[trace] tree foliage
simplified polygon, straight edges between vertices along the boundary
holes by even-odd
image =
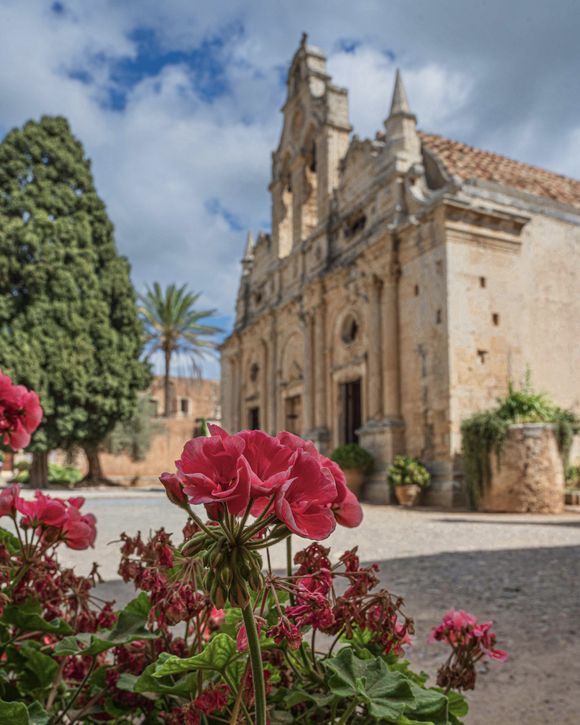
[[[200,310],[196,307],[201,293],[188,291],[187,284],[180,287],[170,283],[164,290],[159,283],[155,282],[152,287],[148,287],[144,295],[140,296],[141,303],[140,312],[145,325],[147,349],[149,354],[162,353],[164,360],[165,395],[164,408],[165,417],[170,415],[170,384],[171,362],[174,355],[181,353],[189,356],[196,371],[199,370],[199,362],[210,350],[215,349],[216,345],[212,338],[221,331],[218,327],[201,322],[206,318],[214,316],[216,309]]]
[[[128,262],[117,253],[111,222],[94,186],[91,167],[80,142],[72,135],[68,122],[63,117],[43,117],[39,122],[29,121],[23,128],[11,130],[0,145],[0,364],[22,383],[38,391],[44,410],[44,421],[33,437],[32,451],[42,451],[79,445],[87,449],[99,444],[119,419],[129,418],[134,409],[137,392],[149,383],[149,368],[139,359],[143,342]]]
[[[153,438],[165,430],[164,422],[152,416],[150,400],[148,394],[141,394],[137,406],[131,418],[119,422],[107,437],[104,446],[106,451],[114,455],[126,454],[135,462],[144,460],[150,448]]]

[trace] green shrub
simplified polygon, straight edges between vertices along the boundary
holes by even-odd
[[[576,464],[574,465],[570,465],[566,470],[566,487],[573,489],[580,488],[580,464]]]
[[[366,449],[355,443],[350,443],[337,447],[332,453],[330,458],[339,465],[342,470],[359,470],[365,473],[370,473],[374,464],[374,460],[372,456]]]
[[[510,382],[507,397],[498,400],[496,408],[476,414],[463,422],[461,427],[464,473],[468,498],[472,508],[477,508],[478,501],[491,479],[491,467],[490,456],[494,452],[499,464],[506,434],[511,425],[530,423],[547,423],[555,426],[558,445],[564,466],[566,466],[574,435],[580,431],[580,420],[572,411],[563,409],[554,404],[546,395],[534,392],[531,387],[528,373],[523,389],[517,391]]]
[[[48,483],[51,484],[73,486],[82,480],[82,474],[78,468],[70,466],[62,466],[58,464],[48,463]],[[30,476],[29,466],[21,470],[12,480],[17,483],[26,484],[29,482]]]
[[[415,485],[422,487],[428,486],[430,479],[430,475],[425,466],[415,459],[407,456],[397,455],[388,470],[387,479],[388,483],[392,486]]]

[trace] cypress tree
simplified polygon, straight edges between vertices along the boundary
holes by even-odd
[[[90,164],[79,141],[73,136],[66,118],[45,116],[38,122],[30,121],[21,129],[13,129],[0,144],[0,367],[19,382],[37,391],[44,409],[44,420],[32,439],[33,462],[31,480],[37,486],[46,481],[48,451],[55,449],[81,447],[88,453],[90,478],[100,476],[97,447],[120,419],[129,419],[135,409],[137,393],[149,383],[149,370],[140,359],[143,337],[127,260],[117,254],[112,225],[95,188]]]

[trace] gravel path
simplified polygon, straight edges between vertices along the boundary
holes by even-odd
[[[408,656],[416,667],[433,675],[444,656],[444,646],[425,643],[431,628],[449,607],[463,608],[483,619],[493,619],[501,646],[510,652],[510,659],[503,665],[492,663],[480,672],[476,691],[468,696],[472,708],[466,722],[472,725],[505,724],[546,725],[575,725],[580,722],[580,512],[570,512],[560,516],[512,515],[492,515],[365,506],[365,523],[357,530],[339,529],[329,541],[338,553],[358,543],[362,560],[380,562],[383,582],[392,591],[405,597],[406,609],[416,620],[416,641]],[[99,535],[96,550],[88,558],[86,552],[66,552],[65,562],[85,571],[93,559],[101,562],[106,584],[102,585],[103,592],[123,603],[132,595],[116,574],[118,545],[108,545],[122,530],[147,532],[164,525],[168,531],[180,531],[184,516],[159,493],[88,493],[85,509],[97,515]],[[274,567],[283,567],[284,553],[280,547],[273,555]]]

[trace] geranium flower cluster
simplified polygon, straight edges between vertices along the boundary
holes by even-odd
[[[446,663],[438,671],[437,684],[442,688],[469,690],[475,688],[476,674],[475,666],[479,660],[485,657],[502,662],[507,659],[507,653],[503,650],[496,648],[496,635],[491,629],[493,622],[478,623],[474,616],[464,611],[451,609],[445,614],[441,624],[433,629],[429,640],[446,642],[451,647],[452,651]]]
[[[192,439],[186,443],[181,457],[176,463],[177,472],[161,474],[161,480],[171,501],[187,509],[189,505],[204,505],[210,518],[218,520],[224,512],[240,518],[251,512],[254,516],[274,518],[291,532],[303,537],[318,540],[327,538],[338,524],[350,527],[357,527],[362,521],[362,510],[355,496],[347,487],[344,475],[337,464],[319,453],[312,443],[287,432],[272,436],[260,431],[244,431],[231,435],[213,424],[210,428],[211,436]]]
[[[307,628],[334,636],[336,641],[341,637],[351,639],[356,629],[370,633],[369,642],[377,647],[384,654],[402,655],[404,646],[411,643],[411,636],[414,632],[413,621],[402,612],[403,598],[394,597],[385,589],[373,591],[379,583],[376,563],[363,568],[355,549],[345,552],[337,565],[332,565],[329,558],[330,550],[317,543],[313,543],[305,549],[297,553],[294,560],[299,567],[292,578],[274,577],[270,580],[274,590],[284,590],[290,593],[294,603],[286,607],[278,622],[266,632],[280,645],[284,640],[292,650],[298,648]],[[336,592],[340,581],[346,581],[347,585],[342,595]]]
[[[31,436],[41,422],[43,413],[37,394],[21,385],[15,385],[9,376],[3,374],[0,369],[0,440],[15,451],[26,447],[30,442]]]
[[[81,550],[93,547],[96,537],[96,519],[93,515],[80,513],[85,500],[83,497],[72,497],[66,500],[52,497],[36,490],[34,500],[27,500],[20,496],[20,486],[16,484],[0,491],[0,517],[7,516],[12,518],[17,528],[36,534],[45,548],[63,541],[68,548]],[[21,519],[17,521],[17,514],[21,514]]]
[[[214,715],[218,713],[226,707],[230,694],[230,689],[228,685],[223,682],[215,686],[207,688],[204,692],[187,705],[175,708],[168,713],[163,713],[164,722],[170,725],[199,725],[202,721],[202,716]]]
[[[194,562],[180,569],[177,577],[173,569],[174,557],[169,534],[162,527],[147,542],[143,541],[140,532],[134,538],[122,533],[121,559],[119,573],[125,582],[133,582],[137,588],[148,592],[152,606],[150,618],[156,622],[159,627],[165,631],[181,622],[189,622],[193,620],[211,629],[216,610],[208,596],[200,590],[199,568]],[[192,531],[189,525],[186,530]]]

